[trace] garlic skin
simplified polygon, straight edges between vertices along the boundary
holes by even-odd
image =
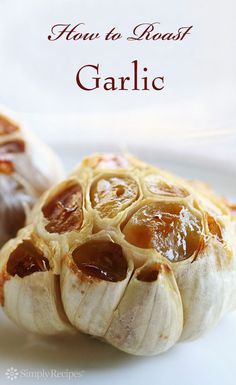
[[[189,182],[170,173],[147,164],[129,155],[96,154],[83,160],[67,179],[45,192],[38,201],[28,218],[28,226],[19,231],[17,238],[8,242],[0,253],[0,297],[4,310],[15,323],[28,330],[43,334],[55,334],[72,328],[103,340],[124,352],[135,355],[155,355],[168,350],[180,340],[188,340],[200,337],[217,324],[226,313],[236,308],[236,217],[225,200],[218,198],[205,184]]]
[[[114,346],[128,353],[136,355],[154,355],[166,351],[177,342],[180,337],[183,326],[183,315],[182,304],[180,294],[171,269],[163,263],[158,264],[155,260],[148,263],[136,271],[129,283],[124,295],[115,312],[108,330],[106,334],[105,339]],[[154,270],[153,265],[157,264],[157,276],[153,277],[144,277],[141,281],[139,278],[144,270],[149,268]]]
[[[213,238],[209,240],[205,249],[199,253],[195,260],[181,262],[174,265],[174,270],[176,279],[181,295],[184,311],[184,326],[181,340],[195,339],[204,334],[218,323],[223,314],[231,310],[232,303],[234,300],[232,291],[235,291],[235,285],[236,273],[232,255],[220,242]]]
[[[12,113],[0,107],[0,247],[10,238],[16,236],[17,231],[25,225],[30,209],[34,204],[42,193],[60,180],[63,176],[63,169],[59,160],[50,148],[44,144],[21,126],[12,116]]]
[[[70,324],[66,321],[66,317],[63,313],[63,311],[58,312],[57,296],[58,291],[56,287],[56,275],[50,272],[45,273],[37,273],[23,279],[17,277],[16,279],[7,281],[5,285],[5,291],[4,295],[6,299],[4,306],[4,310],[10,319],[12,319],[19,327],[31,332],[43,335],[55,335],[61,333],[65,333],[71,330]],[[18,294],[18,298],[16,298],[16,291]]]

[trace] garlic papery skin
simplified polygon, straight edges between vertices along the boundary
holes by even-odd
[[[11,112],[6,113],[4,109],[0,108],[0,247],[8,240],[12,237],[16,236],[18,230],[26,224],[30,210],[42,193],[59,181],[64,175],[63,168],[60,161],[51,149],[23,127],[13,117]]]
[[[5,283],[4,292],[4,310],[10,319],[21,328],[22,328],[28,331],[42,335],[53,335],[67,332],[71,330],[69,323],[63,313],[63,310],[58,310],[58,301],[57,276],[50,272],[46,272],[42,273],[35,273],[28,277],[22,278],[17,277],[11,279]]]
[[[1,251],[0,257],[3,255],[1,262],[1,296],[3,309],[10,319],[21,328],[42,335],[52,335],[72,330],[71,326],[65,314],[61,301],[59,276],[53,273],[53,264],[50,253],[46,245],[44,245],[31,236],[31,228],[27,228],[21,231],[21,238],[8,242]]]
[[[183,326],[183,312],[180,294],[171,268],[166,264],[154,260],[149,262],[137,270],[131,279],[121,300],[115,312],[105,338],[112,345],[128,353],[136,355],[153,355],[161,353],[167,350],[177,342],[181,334]]]
[[[223,315],[230,310],[235,302],[235,286],[236,274],[234,258],[231,250],[215,239],[211,238],[207,242],[203,250],[195,258],[174,264],[173,267],[178,287],[181,295],[184,312],[184,324],[181,340],[191,339],[195,339],[204,334],[219,322]]]

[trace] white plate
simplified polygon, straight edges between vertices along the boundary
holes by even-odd
[[[79,383],[87,385],[121,385],[139,385],[143,384],[156,385],[184,384],[193,385],[218,384],[231,385],[235,384],[236,372],[235,360],[236,352],[236,311],[224,317],[224,318],[216,328],[203,338],[193,342],[180,343],[164,354],[152,358],[133,357],[121,352],[94,339],[83,335],[74,337],[40,338],[25,333],[18,329],[6,319],[4,315],[0,313],[0,381],[1,385],[12,383],[5,374],[8,368],[15,369],[16,384],[21,384],[42,382],[48,384],[58,383],[62,384],[71,383]],[[209,182],[221,193],[233,200],[236,189],[236,172],[234,168],[226,164],[220,164],[215,161],[207,159],[186,157],[182,154],[175,154],[149,148],[143,149],[135,147],[134,151],[145,159],[191,178],[200,178]],[[94,151],[94,147],[78,148],[78,146],[58,150],[66,162],[68,168],[73,167],[78,159],[77,154],[83,155]],[[97,150],[107,150],[101,147]]]

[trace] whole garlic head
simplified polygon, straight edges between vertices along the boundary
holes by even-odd
[[[24,129],[7,113],[1,107],[0,112],[0,247],[8,240],[12,237],[16,236],[17,231],[25,225],[27,213],[37,200],[42,193],[60,180],[63,175],[62,167],[58,159],[52,150]]]
[[[236,259],[235,250],[236,220],[229,207],[206,186],[190,183],[167,172],[147,164],[133,157],[110,154],[99,154],[84,159],[69,178],[47,191],[33,209],[30,224],[19,232],[17,237],[6,244],[2,250],[0,260],[0,286],[1,300],[4,310],[15,323],[28,330],[42,334],[55,334],[73,328],[104,340],[119,349],[134,355],[151,355],[160,353],[170,348],[180,339],[196,339],[216,324],[224,314],[236,307]]]

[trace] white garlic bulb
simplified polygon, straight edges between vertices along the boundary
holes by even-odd
[[[138,355],[151,355],[160,353],[172,347],[180,339],[191,339],[199,337],[216,324],[224,314],[236,307],[236,219],[227,203],[217,197],[204,185],[186,181],[131,157],[102,154],[85,158],[68,179],[46,192],[34,208],[28,226],[21,230],[16,238],[8,242],[1,251],[0,262],[0,295],[3,308],[10,318],[21,327],[40,334],[55,334],[73,328],[99,338],[128,353]]]
[[[23,129],[14,119],[1,108],[0,111],[0,246],[16,234],[19,229],[25,225],[27,213],[41,194],[55,183],[59,181],[63,176],[62,167],[59,160],[50,149],[31,134]]]

